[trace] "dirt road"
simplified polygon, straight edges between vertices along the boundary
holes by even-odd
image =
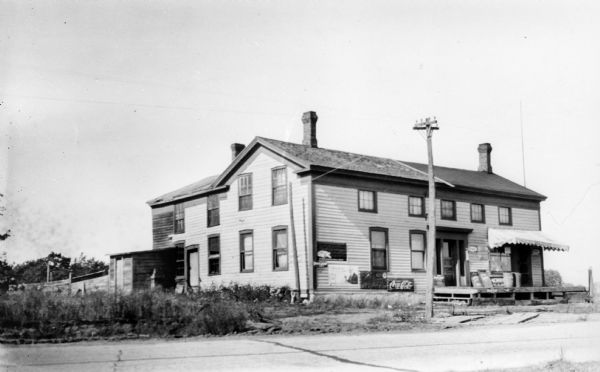
[[[458,328],[435,332],[376,333],[344,335],[228,337],[216,339],[199,338],[180,340],[158,340],[119,342],[99,342],[53,345],[0,346],[0,370],[13,371],[194,371],[270,370],[281,371],[319,370],[324,371],[428,371],[473,370],[527,366],[563,358],[576,362],[600,360],[600,320],[549,324],[523,324]]]

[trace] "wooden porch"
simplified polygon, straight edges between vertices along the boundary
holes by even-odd
[[[434,287],[434,301],[439,302],[446,302],[459,301],[471,304],[475,301],[485,302],[485,300],[504,300],[508,301],[529,300],[539,300],[568,299],[568,297],[576,294],[581,295],[587,294],[587,290],[584,286],[562,287],[531,286],[529,287],[511,287],[507,288],[503,287],[486,288],[472,287]]]

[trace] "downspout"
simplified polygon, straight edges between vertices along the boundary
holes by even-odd
[[[289,182],[289,201],[290,221],[292,237],[293,259],[295,275],[295,289],[290,302],[295,303],[295,299],[299,299],[300,295],[300,277],[298,259],[296,239],[295,225],[294,220],[292,190],[292,182]]]

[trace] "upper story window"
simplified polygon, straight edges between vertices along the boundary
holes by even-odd
[[[174,211],[174,233],[177,234],[184,233],[185,231],[185,221],[184,219],[185,215],[183,202],[178,204],[175,204]]]
[[[387,271],[388,269],[387,255],[388,245],[388,229],[384,228],[375,227],[371,227],[370,230],[371,258],[371,266],[372,270],[377,271]]]
[[[408,206],[408,210],[409,216],[417,216],[421,217],[425,216],[424,199],[423,197],[409,196],[408,201],[409,205]]]
[[[285,167],[280,167],[272,169],[272,205],[281,205],[287,203],[287,173]]]
[[[248,210],[252,210],[252,176],[251,172],[246,174],[241,174],[238,179],[239,197],[239,211]]]
[[[287,227],[277,227],[273,229],[272,236],[273,263],[273,270],[279,271],[288,270],[288,240]]]
[[[499,224],[502,225],[512,225],[512,212],[510,207],[498,207],[499,219]]]
[[[447,200],[441,200],[441,217],[442,219],[451,220],[456,220],[456,205],[455,201]]]
[[[220,250],[220,239],[219,235],[208,236],[208,275],[219,275],[220,273],[221,264],[220,257],[221,259]]]
[[[214,194],[207,197],[207,227],[218,226],[220,223],[220,213],[219,194]]]
[[[368,212],[377,212],[377,195],[375,191],[358,190],[358,210]]]
[[[411,266],[412,270],[425,270],[425,251],[426,253],[425,244],[426,240],[424,231],[416,231],[410,231],[410,238],[411,260]]]
[[[485,223],[485,210],[484,205],[480,204],[477,204],[473,203],[470,208],[471,218],[471,222],[481,223]]]

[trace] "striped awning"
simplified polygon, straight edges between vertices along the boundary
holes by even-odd
[[[541,247],[545,250],[567,251],[569,250],[569,246],[555,239],[540,231],[517,230],[503,229],[498,229],[488,228],[488,244],[490,248],[496,248],[501,247],[506,244],[520,244]]]

